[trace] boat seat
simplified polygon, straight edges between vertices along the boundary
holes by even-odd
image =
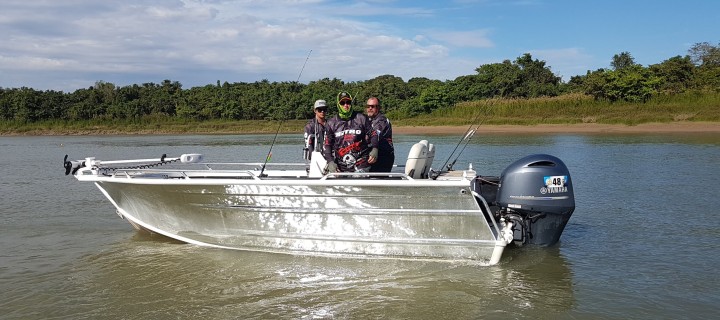
[[[434,159],[435,149],[433,144],[431,144],[426,140],[421,140],[421,141],[413,145],[408,156],[405,167],[405,174],[414,179],[428,178],[429,169]]]

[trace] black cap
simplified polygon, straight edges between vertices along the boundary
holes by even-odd
[[[340,92],[338,95],[338,101],[347,100],[352,100],[352,98],[349,93],[345,92]]]

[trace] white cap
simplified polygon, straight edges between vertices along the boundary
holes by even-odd
[[[325,100],[316,100],[314,104],[314,106],[313,110],[318,108],[322,108],[327,107],[326,102]]]

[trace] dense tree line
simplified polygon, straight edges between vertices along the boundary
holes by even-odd
[[[380,97],[387,111],[399,118],[409,117],[454,105],[458,102],[495,98],[529,98],[558,95],[570,92],[580,92],[592,95],[595,99],[614,101],[644,101],[657,94],[676,94],[691,90],[706,91],[720,91],[720,47],[705,42],[695,44],[686,56],[677,56],[647,67],[637,64],[629,52],[623,52],[612,57],[611,68],[588,71],[586,75],[574,76],[565,84],[545,63],[526,53],[515,60],[483,65],[475,69],[476,73],[445,81],[417,78],[406,81],[393,75],[384,75],[366,81],[350,82],[327,78],[303,84],[296,82],[271,82],[264,80],[251,83],[219,83],[184,90],[178,81],[166,80],[159,84],[147,83],[119,87],[111,83],[100,81],[93,86],[68,93],[53,90],[41,91],[30,88],[0,88],[0,120],[27,122],[50,120],[85,120],[144,119],[148,117],[166,117],[197,120],[222,119],[304,119],[313,116],[310,107],[315,99],[333,100],[339,90],[349,91],[361,102],[371,95]]]

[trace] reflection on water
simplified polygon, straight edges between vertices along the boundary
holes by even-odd
[[[143,234],[137,234],[132,241],[120,241],[104,252],[86,256],[72,265],[76,278],[70,281],[77,292],[71,295],[88,297],[104,306],[100,309],[88,308],[82,315],[90,317],[134,317],[151,318],[200,317],[217,319],[234,318],[382,318],[393,317],[422,319],[457,318],[472,318],[482,315],[517,318],[528,317],[527,311],[532,310],[532,317],[540,317],[565,312],[573,306],[572,276],[565,260],[557,249],[544,250],[530,249],[513,250],[499,266],[489,268],[438,262],[430,262],[360,259],[339,259],[210,249],[161,241]],[[56,301],[63,305],[72,301]]]

